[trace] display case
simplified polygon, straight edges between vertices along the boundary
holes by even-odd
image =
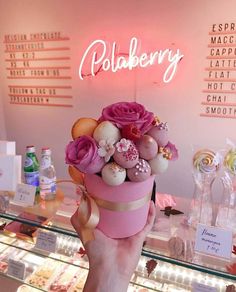
[[[70,217],[77,208],[76,199],[65,197],[59,189],[55,200],[45,202],[40,200],[32,207],[25,207],[14,203],[11,199],[11,194],[4,194],[10,196],[10,204],[5,212],[0,213],[1,232],[0,237],[0,269],[1,281],[11,281],[16,283],[18,291],[82,291],[88,270],[88,261],[82,245],[70,222]],[[131,279],[128,291],[222,291],[235,291],[236,283],[235,267],[236,257],[232,252],[231,260],[213,257],[205,254],[199,254],[194,251],[194,230],[189,227],[183,226],[182,235],[185,245],[186,253],[181,258],[171,253],[170,239],[176,236],[179,224],[183,224],[185,214],[166,215],[157,204],[157,217],[153,229],[146,239],[138,266]],[[49,242],[42,244],[39,238],[39,233],[50,235]]]

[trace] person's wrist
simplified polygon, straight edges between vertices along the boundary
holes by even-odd
[[[88,275],[85,286],[83,291],[86,292],[92,292],[90,291],[99,292],[111,292],[109,291],[118,292],[126,292],[129,284],[130,278],[129,276],[118,272],[115,266],[115,264],[111,265],[107,266],[109,265],[100,264],[100,265],[90,267]]]

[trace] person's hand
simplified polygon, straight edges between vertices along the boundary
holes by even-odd
[[[146,225],[143,230],[133,236],[122,239],[111,239],[104,235],[100,230],[96,229],[94,231],[95,239],[86,243],[84,246],[89,260],[89,274],[83,291],[90,292],[121,292],[126,291],[131,277],[138,263],[141,253],[143,244],[146,237],[153,225],[155,217],[155,204],[151,201]],[[71,217],[71,222],[80,238],[80,227],[77,212]]]

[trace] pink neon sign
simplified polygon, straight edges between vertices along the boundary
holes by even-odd
[[[90,62],[90,75],[95,76],[97,72],[96,68],[99,68],[103,71],[109,71],[116,72],[122,69],[127,69],[131,70],[139,66],[140,67],[145,68],[145,67],[157,64],[161,64],[166,61],[168,64],[163,76],[163,80],[166,84],[171,81],[177,69],[177,65],[184,55],[183,56],[178,48],[175,52],[171,49],[159,50],[152,52],[148,53],[144,52],[138,56],[137,54],[138,42],[138,38],[134,37],[130,40],[129,53],[125,56],[118,53],[116,42],[113,42],[111,46],[104,41],[99,39],[92,42],[85,51],[82,57],[81,62],[79,68],[79,77],[83,80],[84,75],[82,73],[86,62]]]

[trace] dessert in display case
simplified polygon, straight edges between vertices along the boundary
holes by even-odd
[[[167,123],[162,122],[138,103],[119,102],[104,108],[99,119],[79,118],[72,127],[72,139],[66,147],[66,159],[71,180],[58,180],[56,194],[51,200],[37,199],[35,205],[25,206],[14,200],[14,192],[1,192],[2,201],[9,202],[0,211],[0,276],[2,281],[9,278],[18,283],[18,291],[82,291],[88,272],[88,259],[82,243],[93,239],[93,228],[98,228],[111,238],[122,238],[133,235],[142,229],[146,221],[150,199],[155,201],[157,216],[152,230],[146,238],[139,263],[130,281],[128,292],[163,291],[212,291],[227,292],[236,290],[236,248],[235,233],[226,226],[214,227],[216,218],[211,200],[211,185],[221,166],[221,159],[212,151],[208,149],[199,150],[193,157],[194,179],[196,186],[196,195],[193,200],[156,193],[155,176],[167,170],[170,161],[178,158],[178,152],[174,144],[169,141]],[[82,233],[81,241],[70,223],[70,217],[78,208],[78,220],[85,225],[92,215],[96,217],[95,223],[91,225],[88,238]],[[70,197],[60,189],[60,183],[72,183],[76,198]],[[225,167],[232,164],[233,157],[229,151],[225,159]],[[230,194],[232,209],[233,189],[226,188]],[[207,246],[198,248],[200,242],[207,242]],[[210,235],[215,240],[208,240]],[[228,238],[233,240],[222,240]]]
[[[18,291],[82,291],[88,271],[88,260],[81,242],[71,226],[69,220],[71,213],[61,215],[59,206],[55,204],[55,210],[51,207],[47,214],[48,222],[45,226],[36,221],[22,219],[18,214],[23,212],[20,207],[10,203],[9,208],[6,213],[0,213],[2,230],[0,237],[0,271],[1,281],[9,277],[14,281],[18,281]],[[157,217],[153,229],[147,237],[139,263],[130,281],[129,291],[193,291],[194,284],[211,287],[213,291],[234,291],[236,283],[235,262],[236,257],[232,251],[231,261],[229,260],[195,252],[193,247],[195,231],[189,225],[185,226],[185,214],[173,215],[182,204],[188,204],[180,198],[172,198],[176,205],[172,208],[173,214],[157,206]],[[30,240],[26,237],[4,231],[4,227],[16,221],[33,228],[34,232],[34,240]],[[50,238],[46,245],[39,246],[37,236],[39,229],[45,233],[56,235],[56,244],[54,252],[49,252]],[[45,202],[40,201],[38,205],[23,211],[25,212],[37,213],[44,209]],[[58,188],[56,199],[63,205],[62,194]],[[12,265],[11,259],[14,259],[13,266],[16,270],[8,267]],[[164,195],[158,194],[160,198],[165,200]],[[71,199],[71,210],[75,209]],[[68,201],[66,201],[68,210]]]

